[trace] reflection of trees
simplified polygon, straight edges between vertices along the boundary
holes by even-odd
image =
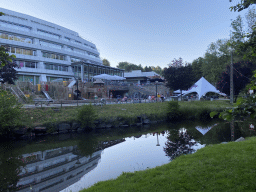
[[[20,172],[20,166],[24,166],[24,162],[23,164],[22,159],[18,154],[14,154],[10,148],[10,146],[9,146],[5,149],[0,151],[0,191],[4,191],[5,192],[9,190],[10,191],[14,191],[16,187],[17,183],[19,179],[18,175]]]
[[[196,150],[191,148],[192,146],[196,144],[196,142],[192,141],[192,136],[188,135],[186,131],[185,132],[181,132],[178,134],[178,138],[175,138],[171,140],[171,138],[173,138],[171,134],[168,135],[167,139],[168,139],[166,143],[165,142],[166,147],[164,147],[164,152],[165,150],[166,155],[170,157],[170,160],[172,160],[177,157],[183,154],[187,154],[191,153]]]

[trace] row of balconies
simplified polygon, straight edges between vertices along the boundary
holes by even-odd
[[[22,14],[23,18],[24,17],[24,15],[27,20],[19,20],[21,19],[6,16],[2,16],[1,19],[6,21],[15,23],[30,27],[32,28],[31,32],[36,31],[37,33],[37,29],[50,32],[54,34],[56,34],[60,35],[61,38],[57,40],[59,40],[65,37],[66,37],[73,40],[74,41],[79,41],[83,43],[87,44],[90,46],[95,47],[95,45],[89,41],[80,37],[78,34],[78,33],[60,26],[55,24],[50,23],[51,26],[52,24],[53,25],[55,29],[52,28],[52,26],[48,27],[49,25],[45,24],[40,25],[40,23],[43,22],[44,23],[48,23],[46,21],[31,17],[32,16],[27,16]],[[12,11],[2,9],[2,12],[12,12]],[[36,20],[40,20],[42,22],[37,22],[33,21]],[[48,37],[53,41],[54,41],[54,38]],[[13,15],[14,14],[18,14],[20,13],[13,12]],[[11,16],[12,13],[10,13]],[[92,49],[94,48],[89,48]],[[32,23],[31,21],[32,19]]]
[[[77,44],[75,41],[70,41],[68,42],[62,38],[58,39],[42,35],[35,33],[37,32],[30,31],[32,32],[28,34],[26,31],[21,31],[16,29],[12,29],[7,27],[1,26],[1,31],[8,32],[6,33],[11,32],[12,34],[23,35],[29,37],[33,38],[31,39],[37,38],[35,39],[40,39],[52,42],[63,45],[64,46],[69,46],[80,49],[91,52],[95,54],[99,55],[99,53],[97,49],[96,48],[94,49],[90,47]],[[18,42],[21,43],[24,47],[24,44],[28,44],[30,43]],[[32,45],[34,45],[35,41],[34,40]],[[11,41],[13,40],[9,40],[7,41]],[[13,42],[17,42],[19,41],[15,41]]]
[[[79,58],[83,60],[91,60],[100,63],[102,63],[101,59],[96,57],[93,57],[89,55],[81,54],[75,52],[71,52],[67,50],[63,49],[58,49],[50,47],[38,45],[39,44],[31,44],[15,41],[8,40],[4,39],[0,39],[0,43],[6,45],[24,47],[29,48],[34,50],[38,50],[36,52],[36,56],[30,56],[32,61],[33,60],[42,61],[47,60],[54,63],[66,62],[66,64],[70,64],[71,63],[70,58],[70,56],[73,57]],[[68,59],[66,58],[67,61],[53,59],[42,57],[42,53],[41,51],[49,52],[58,53],[62,55],[67,55],[65,56],[69,58]],[[26,57],[30,55],[13,54],[20,58]]]

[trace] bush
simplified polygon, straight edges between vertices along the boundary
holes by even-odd
[[[91,104],[89,105],[84,105],[78,109],[78,113],[77,120],[82,124],[80,125],[84,128],[93,128],[95,126],[94,121],[96,120],[97,116],[96,112],[92,105]]]
[[[180,105],[179,107],[178,101],[170,101],[168,102],[167,113],[167,119],[170,120],[179,120],[181,116],[180,109]]]
[[[21,106],[17,101],[15,97],[11,94],[5,91],[1,90],[0,93],[0,135],[5,135],[10,133],[14,127],[19,126],[21,121]]]

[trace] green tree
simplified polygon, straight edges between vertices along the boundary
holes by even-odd
[[[106,59],[101,60],[103,61],[103,65],[106,66],[110,66],[110,62]]]
[[[122,69],[124,69],[126,73],[127,72],[131,72],[133,70],[139,70],[143,71],[143,67],[142,67],[140,63],[140,65],[136,65],[128,62],[119,62],[117,66],[117,68]]]
[[[195,80],[196,80],[200,79],[203,75],[202,68],[203,63],[203,59],[204,58],[200,57],[196,59],[194,61],[193,59],[192,65],[192,69],[194,76]]]
[[[167,88],[168,86],[171,90],[175,90],[179,89],[182,94],[182,90],[186,90],[193,85],[194,81],[194,79],[192,65],[187,64],[186,66],[185,64],[181,58],[178,60],[174,59],[170,65],[169,63],[169,67],[164,69],[163,74],[164,77],[167,82]]]
[[[255,8],[249,8],[247,14],[246,12],[245,16],[247,23],[247,31],[248,33],[252,33],[253,31],[254,26],[256,22],[256,12]]]
[[[256,0],[241,0],[241,3],[236,4],[238,5],[232,6],[231,5],[230,10],[233,11],[233,10],[236,11],[240,12],[241,11],[248,8],[250,6],[254,4],[256,4]],[[231,2],[232,2],[232,0],[228,0]]]
[[[17,101],[15,97],[11,94],[7,92],[2,90],[1,92],[0,90],[0,135],[10,135],[14,127],[19,126],[21,121],[21,106]]]
[[[227,46],[228,41],[226,40],[218,40],[215,42],[210,44],[205,54],[202,65],[201,66],[202,73],[203,75],[210,83],[215,84],[218,82],[221,72],[224,71],[226,66],[230,60],[230,54],[228,48],[228,44]]]
[[[13,55],[9,56],[6,49],[2,46],[0,48],[0,58],[1,62],[0,73],[0,82],[4,83],[6,82],[10,84],[14,84],[14,81],[18,79],[17,75],[17,71],[14,69],[18,67],[18,65],[12,60],[16,57]]]
[[[163,70],[160,66],[154,67],[155,66],[151,66],[152,70],[158,74],[161,75],[163,75]]]
[[[151,66],[148,67],[147,65],[146,67],[144,67],[143,71],[146,72],[151,72],[152,70]]]
[[[97,114],[95,110],[91,104],[89,105],[83,105],[83,106],[79,108],[78,113],[78,114],[77,118],[83,128],[93,128],[95,126],[94,121],[95,119],[96,121],[97,115]]]

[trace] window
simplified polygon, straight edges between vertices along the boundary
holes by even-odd
[[[48,58],[60,60],[65,60],[65,56],[56,54],[52,54],[44,52],[42,54],[43,57]]]
[[[61,37],[59,35],[46,31],[38,29],[37,32],[38,34],[46,36],[53,38],[59,39]]]
[[[16,61],[19,67],[22,68],[20,67],[31,68],[37,68],[37,63],[36,62],[26,61]]]
[[[31,29],[31,27],[26,26],[19,24],[14,23],[6,21],[0,20],[0,26],[11,28],[17,30],[25,31],[29,32]]]
[[[71,58],[71,62],[78,62],[82,60],[75,58]]]
[[[53,48],[60,49],[63,47],[61,45],[53,43],[42,41],[40,41],[40,45],[43,46],[52,47]]]
[[[35,55],[35,51],[27,49],[20,48],[16,47],[17,48],[13,47],[9,47],[8,50],[8,52],[13,53],[26,55],[30,55],[34,56]]]
[[[35,62],[25,62],[25,67],[28,68],[37,68],[37,66]]]

